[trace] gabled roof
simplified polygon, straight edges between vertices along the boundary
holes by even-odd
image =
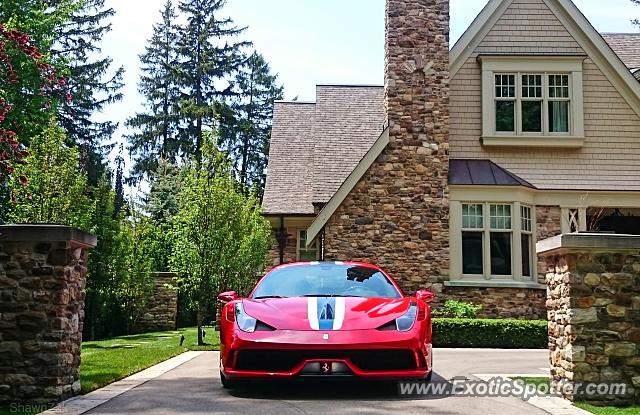
[[[603,33],[602,36],[609,45],[627,67],[634,73],[640,69],[640,33]]]
[[[521,186],[536,189],[534,185],[489,160],[471,159],[451,159],[449,169],[449,185],[477,185],[510,186]]]
[[[542,0],[554,14],[580,46],[589,56],[636,113],[640,116],[640,85],[638,81],[612,49],[571,0]],[[450,68],[452,78],[471,55],[479,44],[514,0],[490,0],[475,20],[451,50],[450,59]]]
[[[265,214],[296,214],[305,215],[314,213],[312,202],[313,176],[313,138],[315,111],[315,103],[293,102],[276,102],[274,106],[273,123],[270,146],[268,171],[262,205]]]
[[[314,215],[314,203],[324,204],[329,200],[380,135],[384,122],[384,90],[382,86],[332,85],[317,85],[317,102],[275,102],[267,178],[263,200],[263,212],[268,215]]]

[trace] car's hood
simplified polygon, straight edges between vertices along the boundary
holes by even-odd
[[[249,299],[243,299],[243,306],[246,313],[255,318],[277,329],[288,330],[349,330],[374,329],[404,314],[408,309],[410,302],[409,298],[392,299],[386,298],[338,297],[296,297],[294,298],[262,299],[255,300]]]

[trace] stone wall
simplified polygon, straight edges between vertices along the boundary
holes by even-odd
[[[449,272],[449,192],[448,188],[449,108],[449,0],[387,0],[386,10],[385,77],[386,108],[389,130],[389,144],[332,216],[325,227],[325,260],[357,260],[375,263],[388,271],[407,292],[424,289],[440,292]]]
[[[297,258],[297,229],[292,229],[286,228],[287,236],[286,245],[284,251],[284,259],[283,263],[295,262]],[[280,248],[277,239],[278,228],[272,231],[272,244],[267,256],[267,271],[280,264]]]
[[[568,234],[548,239],[538,244],[538,252],[547,265],[548,300],[549,341],[551,373],[555,385],[565,383],[573,388],[561,388],[565,398],[585,400],[598,404],[624,404],[640,402],[640,236],[589,234]],[[622,396],[593,395],[589,396],[575,393],[574,385],[581,382],[624,382],[627,386],[627,394]]]
[[[432,305],[436,307],[448,299],[453,299],[472,303],[484,307],[478,312],[478,317],[491,318],[530,319],[542,320],[546,319],[547,314],[545,306],[546,294],[545,290],[537,289],[496,287],[455,287],[447,286],[442,294]]]
[[[155,286],[153,294],[149,300],[145,311],[135,325],[136,332],[165,331],[176,329],[178,293],[176,290],[166,287],[166,285],[171,283],[176,274],[165,272],[158,272],[154,274],[154,280]]]
[[[96,240],[94,236],[67,227],[47,225],[0,226],[0,402],[55,403],[80,392],[79,370],[84,308],[86,267],[88,248],[95,246]]]

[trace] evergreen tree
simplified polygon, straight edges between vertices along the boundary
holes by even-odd
[[[177,133],[178,124],[177,105],[180,95],[180,91],[176,83],[176,73],[177,57],[176,44],[177,36],[175,20],[176,16],[171,0],[167,0],[161,14],[162,22],[153,26],[154,32],[145,51],[140,57],[143,74],[138,85],[138,90],[145,98],[145,112],[139,113],[127,121],[127,126],[137,131],[128,137],[130,142],[129,149],[135,163],[132,169],[132,178],[138,180],[154,171],[158,166],[158,160],[162,158],[174,162],[181,155],[191,150],[180,142]]]
[[[225,116],[221,132],[221,147],[231,155],[239,182],[247,189],[254,189],[260,197],[264,188],[271,131],[271,123],[273,112],[273,104],[275,100],[283,99],[284,88],[277,84],[277,76],[272,74],[268,64],[260,53],[254,52],[249,58],[245,66],[236,75],[234,85],[235,95],[231,98],[229,116]]]
[[[178,7],[186,19],[186,23],[178,29],[178,49],[180,61],[178,68],[179,81],[182,93],[180,104],[181,119],[185,125],[181,125],[181,133],[184,141],[190,145],[189,153],[195,153],[197,161],[200,158],[204,131],[217,128],[215,118],[220,102],[233,93],[229,78],[240,68],[246,58],[243,52],[244,47],[249,46],[250,42],[232,42],[233,38],[243,33],[245,29],[235,26],[232,19],[218,16],[227,0],[182,0]]]
[[[94,115],[104,110],[105,106],[122,99],[121,89],[123,85],[123,67],[111,72],[112,58],[100,56],[101,50],[98,42],[111,30],[111,24],[107,22],[116,12],[111,8],[105,8],[103,0],[84,0],[81,7],[72,13],[69,21],[57,28],[56,41],[52,51],[54,59],[65,63],[68,68],[67,84],[74,100],[62,100],[58,110],[58,119],[67,132],[71,141],[80,146],[83,170],[88,173],[91,184],[96,184],[100,175],[104,172],[104,155],[113,147],[108,143],[118,124],[111,121],[96,122]],[[49,0],[55,6],[64,0]]]

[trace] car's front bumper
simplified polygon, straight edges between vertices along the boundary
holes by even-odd
[[[303,331],[283,330],[248,333],[234,330],[229,342],[221,348],[221,371],[227,378],[273,378],[278,379],[308,376],[326,377],[330,376],[390,379],[424,378],[431,372],[431,343],[420,339],[417,329],[406,332],[381,331],[373,329],[369,330],[337,331]]]

